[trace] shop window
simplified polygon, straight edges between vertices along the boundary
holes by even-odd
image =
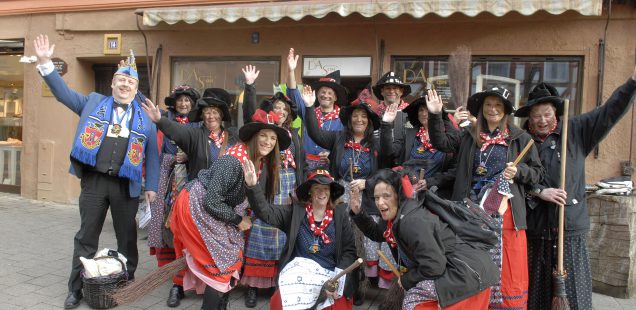
[[[18,62],[23,52],[23,40],[0,40],[0,191],[20,193],[21,176],[20,167],[22,144],[23,112],[22,105],[23,103],[24,65]]]
[[[171,89],[179,85],[186,84],[192,86],[202,94],[206,88],[222,88],[229,92],[232,97],[232,102],[230,107],[230,111],[232,118],[232,126],[236,126],[248,121],[242,120],[242,106],[242,95],[244,88],[245,81],[241,69],[248,65],[254,65],[260,72],[259,76],[255,84],[257,95],[257,102],[273,95],[274,90],[280,82],[280,57],[237,58],[213,57],[204,58],[182,57],[172,58]],[[168,95],[167,93],[159,96],[161,98]]]
[[[570,113],[577,114],[581,112],[581,89],[582,57],[538,57],[534,56],[522,57],[474,56],[471,63],[470,94],[495,86],[503,86],[512,92],[512,101],[516,108],[524,105],[527,99],[527,95],[539,82],[546,82],[556,87],[562,97],[570,99]],[[455,105],[451,96],[448,81],[448,56],[394,56],[392,60],[392,70],[400,74],[405,82],[412,86],[411,100],[423,95],[423,90],[433,87],[444,96],[444,104],[450,109],[454,109]]]

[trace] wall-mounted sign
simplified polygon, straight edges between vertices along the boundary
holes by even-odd
[[[340,70],[341,76],[371,76],[371,57],[303,57],[303,77],[322,77],[336,70]]]
[[[104,34],[104,39],[103,54],[108,55],[120,55],[121,53],[121,34]]]
[[[68,71],[68,67],[67,63],[63,60],[59,58],[53,58],[51,59],[54,65],[56,71],[62,76]]]

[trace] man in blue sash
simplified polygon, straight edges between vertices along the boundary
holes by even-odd
[[[34,46],[38,60],[37,68],[58,101],[80,116],[70,156],[71,162],[70,172],[81,179],[81,191],[79,201],[81,225],[74,239],[74,248],[71,273],[68,285],[69,292],[64,304],[65,310],[79,306],[82,295],[82,284],[80,273],[82,266],[79,257],[91,258],[96,254],[100,233],[110,205],[118,249],[127,259],[126,265],[130,279],[134,279],[134,275],[138,260],[136,223],[135,217],[142,187],[142,169],[145,163],[146,170],[145,197],[148,201],[153,201],[157,190],[159,166],[158,151],[156,137],[156,127],[141,108],[137,89],[139,82],[134,56],[129,57],[126,63],[122,61],[112,80],[112,96],[106,96],[92,92],[87,97],[69,88],[55,69],[51,59],[55,45],[50,46],[48,36],[40,35],[34,40]]]

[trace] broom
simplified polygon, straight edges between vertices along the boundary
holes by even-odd
[[[392,272],[395,276],[391,285],[385,295],[386,296],[379,308],[383,310],[401,310],[403,301],[405,293],[403,288],[399,286],[397,282],[400,278],[401,274],[397,269],[384,254],[381,250],[378,250],[377,253],[382,260],[388,265]]]
[[[363,258],[358,258],[349,266],[345,269],[341,271],[335,276],[324,283],[322,287],[318,299],[310,309],[312,310],[317,308],[316,307],[324,302],[327,298],[326,291],[333,293],[338,290],[339,283],[338,280],[343,276],[353,271],[360,266],[363,262]]]
[[[553,274],[553,293],[551,309],[554,310],[569,310],[570,308],[565,287],[565,280],[567,276],[567,273],[564,268],[564,219],[565,207],[563,204],[559,204],[558,248],[557,267]],[[564,99],[564,114],[562,122],[563,126],[561,137],[563,137],[561,143],[561,155],[560,178],[560,188],[565,190],[566,158],[568,134],[569,106],[569,99]]]
[[[449,59],[449,69],[448,78],[450,89],[451,97],[456,108],[462,107],[466,107],[469,93],[471,57],[471,49],[466,46],[462,45],[457,47],[455,51],[450,54]],[[460,126],[464,127],[471,123],[467,120],[460,124]]]
[[[187,263],[185,257],[182,257],[168,264],[156,269],[152,272],[142,279],[135,281],[124,287],[117,289],[112,296],[113,300],[119,305],[130,303],[135,301],[148,294],[179,273],[183,269],[187,267]]]

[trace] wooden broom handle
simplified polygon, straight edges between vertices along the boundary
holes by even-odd
[[[569,112],[569,99],[564,99],[564,114],[562,120],[561,147],[561,152],[560,157],[561,161],[560,172],[560,188],[565,191],[566,171],[566,166],[568,134]],[[558,241],[557,274],[565,274],[564,265],[564,228],[565,206],[559,203],[559,218]]]
[[[515,166],[522,160],[525,155],[530,149],[534,143],[534,139],[530,139],[524,148],[519,154],[516,158],[513,163],[513,166]]]
[[[387,264],[396,277],[400,277],[401,275],[401,274],[397,269],[384,254],[381,250],[377,250],[377,253],[382,260]]]
[[[331,281],[336,281],[340,278],[346,274],[351,272],[355,269],[359,267],[363,262],[363,260],[362,258],[358,258],[358,259],[345,269],[339,272],[336,276],[331,279]]]

